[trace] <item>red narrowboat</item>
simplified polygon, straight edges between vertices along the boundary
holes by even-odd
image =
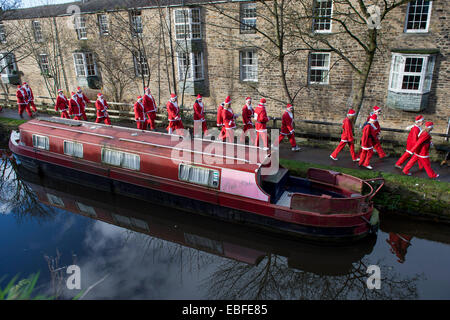
[[[189,137],[79,121],[55,118],[39,118],[20,125],[19,131],[12,131],[9,146],[19,164],[36,172],[56,177],[119,194],[154,201],[160,204],[235,222],[256,226],[285,234],[326,241],[341,241],[359,239],[377,231],[378,226],[378,213],[373,207],[372,198],[382,186],[384,181],[375,189],[370,182],[334,171],[310,168],[307,179],[291,176],[287,169],[279,166],[275,155],[262,148]]]

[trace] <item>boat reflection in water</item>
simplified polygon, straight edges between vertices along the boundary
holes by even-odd
[[[351,270],[354,263],[360,260],[366,255],[370,254],[376,241],[376,236],[370,237],[361,241],[344,246],[324,246],[302,240],[290,238],[280,238],[280,236],[249,227],[220,221],[199,215],[191,214],[171,208],[163,207],[153,203],[118,195],[63,181],[47,177],[43,178],[19,166],[17,172],[19,176],[32,190],[40,202],[48,206],[58,208],[154,237],[231,259],[251,265],[257,265],[265,258],[271,255],[281,256],[287,258],[288,267],[323,275],[339,275],[346,274]]]

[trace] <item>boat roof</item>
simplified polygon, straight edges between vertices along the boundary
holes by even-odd
[[[235,144],[212,140],[196,138],[187,139],[180,135],[151,131],[147,131],[131,128],[53,117],[40,117],[20,125],[19,130],[49,136],[53,136],[84,143],[96,144],[131,153],[156,155],[171,159],[203,165],[237,170],[256,173],[262,164],[267,162],[270,157],[266,150],[254,146]]]

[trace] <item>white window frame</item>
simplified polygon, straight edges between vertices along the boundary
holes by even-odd
[[[200,8],[187,8],[183,9],[178,9],[174,10],[174,15],[175,35],[176,40],[193,40],[202,39],[201,13]],[[187,21],[181,22],[177,22],[176,15],[179,12],[187,12]],[[178,37],[177,26],[183,26],[184,30],[184,37]],[[199,33],[199,37],[194,37],[192,31],[194,25],[198,27]],[[192,15],[194,11],[198,12],[198,22],[193,22]]]
[[[142,12],[140,11],[130,11],[130,17],[131,29],[132,35],[136,37],[136,36],[144,34],[143,33],[143,27]]]
[[[220,180],[220,171],[212,169],[188,164],[184,163],[180,163],[178,169],[178,180],[195,184],[217,189],[219,188]],[[191,172],[193,170],[197,170],[206,172],[208,170],[208,183],[203,183],[197,180],[193,179]],[[188,169],[187,176],[185,176],[186,172],[186,169]]]
[[[74,65],[77,78],[78,77],[98,76],[97,68],[97,66],[94,54],[90,52],[76,52],[74,54],[73,52],[74,61]],[[91,72],[92,68],[88,68],[88,59],[89,57],[92,58],[92,64],[89,64],[89,65],[93,65],[93,69],[94,73]],[[83,62],[82,64],[78,63],[77,58],[78,55],[82,55],[81,56]],[[83,72],[79,72],[80,70],[76,67],[78,66],[82,66],[83,68],[82,67]]]
[[[409,14],[412,2],[409,2],[407,7],[405,20],[404,31],[406,33],[427,33],[429,29],[431,13],[432,13],[432,1],[428,1],[430,2],[429,9],[427,15],[426,29],[407,29],[408,23]]]
[[[430,92],[435,63],[436,63],[436,55],[430,54],[414,54],[392,53],[389,81],[388,90],[393,92],[402,93],[409,93],[424,94]],[[406,72],[404,71],[407,58],[423,58],[422,69],[420,73],[414,72]],[[403,77],[406,76],[420,76],[419,86],[417,90],[409,89],[402,89],[403,81]],[[395,59],[400,56],[400,62],[398,71],[394,73],[394,69]],[[397,77],[396,85],[393,88],[393,82],[396,75]],[[429,79],[429,84],[426,88],[425,81]]]
[[[314,17],[312,23],[312,28],[314,33],[331,33],[332,31],[332,25],[333,25],[332,21],[333,15],[334,1],[332,0],[313,0],[313,10],[315,10],[316,4],[320,3],[329,2],[331,1],[331,9],[330,16],[319,16],[318,18]],[[330,19],[329,23],[330,25],[329,29],[321,30],[315,30],[316,23],[317,24],[323,24],[322,19]],[[313,12],[313,17],[315,14],[315,12]]]
[[[75,29],[77,34],[78,40],[87,40],[87,33],[86,22],[86,18],[85,16],[77,15],[76,17],[75,15],[74,21]]]
[[[331,60],[331,53],[327,52],[311,52],[309,56],[308,71],[308,83],[311,84],[328,85],[329,83],[330,66]],[[328,55],[328,65],[326,66],[312,66],[312,55]],[[313,81],[311,79],[311,71],[313,70],[325,70],[326,72],[326,77],[325,81],[319,81],[321,82]]]
[[[41,71],[43,74],[44,75],[49,75],[50,73],[50,66],[47,54],[40,54],[39,57],[39,64]],[[43,59],[45,56],[46,62],[43,61]]]
[[[250,82],[258,82],[258,57],[257,50],[255,49],[246,49],[244,50],[240,50],[239,52],[240,64],[240,79],[241,81]],[[253,56],[252,60],[256,62],[256,64],[244,64],[244,59],[249,59],[248,57],[244,57],[244,55],[250,53],[248,52],[253,52]],[[248,77],[249,73],[251,72],[245,71],[244,72],[245,68],[249,68],[252,67],[256,69],[251,73],[255,74],[255,78]]]
[[[0,24],[0,43],[7,43],[6,35],[6,31],[5,26],[1,21]]]
[[[122,168],[137,171],[141,170],[140,169],[140,156],[136,154],[121,151],[108,148],[102,148],[101,159],[102,163]],[[108,162],[105,158],[105,152],[114,152],[120,154],[120,164],[115,164],[111,162]],[[137,159],[136,163],[138,164],[137,167],[133,167],[125,165],[124,163],[124,159],[126,155],[136,157]]]
[[[34,134],[32,136],[32,141],[33,147],[44,150],[49,150],[49,138],[46,136]],[[44,145],[41,145],[39,139],[43,139],[44,141]]]
[[[74,141],[64,140],[63,143],[63,148],[64,154],[75,157],[79,158],[83,158],[84,151],[84,147],[82,143],[79,143]],[[76,154],[76,152],[68,152],[66,148],[66,143],[69,144],[78,145],[76,146],[81,146],[81,154]]]
[[[36,20],[34,20],[31,22],[32,24],[33,35],[35,42],[43,42],[44,39],[43,38],[42,30],[40,21]]]
[[[241,3],[240,8],[241,21],[240,28],[241,33],[256,33],[255,29],[257,25],[257,16],[256,9],[257,11],[257,6],[255,2],[251,2],[247,3]],[[251,9],[255,9],[255,16],[247,17],[246,14],[246,10],[253,10]],[[246,21],[253,21],[254,19],[254,24],[252,23],[250,24]]]
[[[14,70],[15,71],[17,72],[18,70],[16,62],[14,53],[0,53],[0,63],[2,71],[1,72],[2,76],[9,76],[13,75]],[[8,60],[8,56],[10,56],[12,60]]]
[[[197,81],[204,80],[204,58],[203,51],[196,52],[178,52],[177,57],[178,70],[179,76],[179,80],[183,81],[184,80]],[[196,77],[195,67],[201,67],[201,77]],[[186,71],[186,66],[188,69],[185,80],[184,77]],[[200,60],[200,64],[195,64],[192,62],[196,61],[198,62]],[[195,59],[197,55],[200,55],[200,59]],[[186,60],[187,66],[181,62]],[[187,58],[181,56],[186,54]]]
[[[143,56],[142,52],[136,52],[133,54],[133,58],[135,70],[135,75],[138,77],[149,77],[150,75],[150,70],[149,66],[148,61],[145,56]],[[144,71],[144,73],[141,72]]]
[[[99,33],[101,36],[108,35],[109,35],[109,30],[108,15],[106,14],[98,14],[97,17],[97,19],[99,27]]]

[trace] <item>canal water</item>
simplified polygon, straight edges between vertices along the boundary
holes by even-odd
[[[381,225],[377,236],[358,243],[345,246],[326,246],[281,237],[234,224],[221,222],[197,215],[158,206],[155,198],[145,202],[119,196],[47,177],[43,178],[3,158],[0,170],[0,287],[4,288],[11,278],[17,275],[22,279],[39,272],[39,276],[35,293],[69,300],[82,291],[83,299],[370,299],[450,299],[450,227],[381,215]],[[380,289],[369,289],[367,285],[371,264],[380,268]],[[67,281],[72,279],[67,266],[79,266],[81,290],[67,288]]]

